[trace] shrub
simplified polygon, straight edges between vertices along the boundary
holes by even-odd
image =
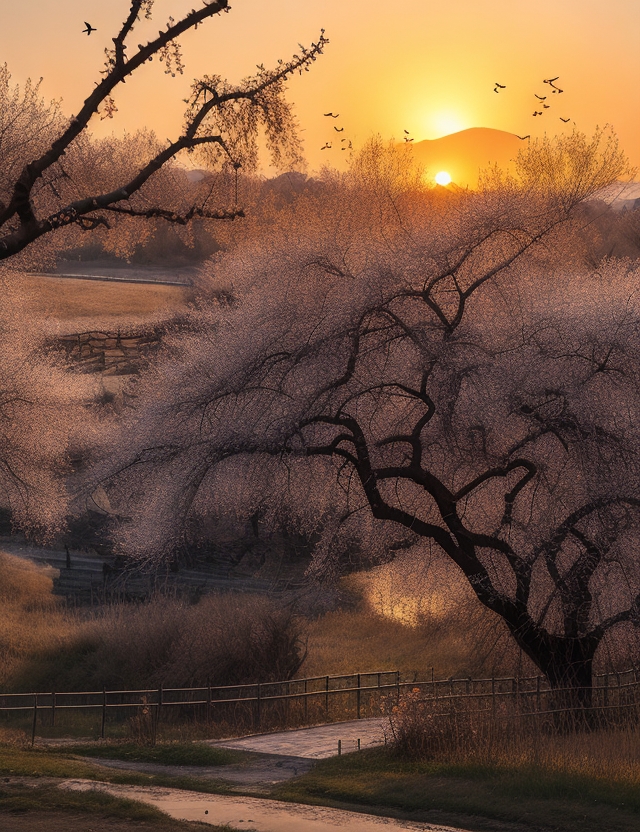
[[[99,617],[82,623],[61,648],[35,656],[18,686],[50,690],[90,690],[128,688],[184,687],[210,684],[217,686],[269,681],[290,678],[297,672],[304,658],[305,648],[300,621],[292,610],[266,598],[243,595],[216,595],[206,597],[195,605],[159,597],[145,604],[105,608]]]

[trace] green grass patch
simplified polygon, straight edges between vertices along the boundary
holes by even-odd
[[[144,825],[144,828],[156,828],[173,832],[179,832],[200,829],[210,832],[233,832],[229,826],[214,826],[193,822],[187,822],[174,820],[158,809],[150,805],[96,791],[83,792],[62,790],[52,786],[32,787],[16,784],[0,785],[0,827],[3,828],[2,816],[20,816],[46,813],[52,820],[57,815],[61,820],[54,828],[76,828],[73,819],[80,815],[87,815],[95,819],[121,820],[125,822],[127,830],[129,823]]]
[[[0,774],[12,777],[39,777],[76,778],[140,786],[155,786],[196,791],[207,793],[229,793],[229,787],[220,781],[192,776],[173,776],[162,774],[151,774],[128,770],[114,770],[74,758],[65,751],[46,749],[26,750],[9,746],[0,746]]]
[[[310,773],[274,789],[273,796],[284,800],[375,808],[380,813],[396,813],[423,820],[435,820],[477,830],[488,828],[488,823],[499,821],[559,832],[634,832],[640,827],[640,793],[637,782],[607,780],[531,765],[496,766],[461,763],[406,763],[382,748],[320,762]]]
[[[123,798],[117,798],[104,792],[94,791],[83,792],[62,790],[52,786],[31,788],[29,786],[0,786],[0,806],[3,813],[68,811],[76,811],[99,814],[103,817],[118,818],[135,821],[147,821],[164,822],[170,820],[165,813],[150,805]]]
[[[177,743],[159,744],[154,747],[142,746],[131,743],[102,743],[69,747],[63,752],[80,756],[136,762],[151,763],[172,766],[193,766],[210,767],[221,766],[241,762],[245,757],[243,753],[199,743]]]

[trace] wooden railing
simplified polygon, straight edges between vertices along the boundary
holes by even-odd
[[[420,678],[416,673],[412,679],[401,678],[400,672],[384,670],[344,675],[328,675],[282,681],[220,687],[208,685],[196,687],[72,692],[40,692],[0,694],[0,724],[20,724],[24,731],[30,728],[32,743],[42,730],[49,735],[59,733],[61,715],[77,712],[92,716],[91,720],[83,719],[79,727],[105,738],[109,728],[126,725],[136,718],[146,725],[147,739],[154,741],[159,723],[192,719],[238,733],[377,716],[409,690],[418,691],[422,700],[447,706],[465,702],[480,711],[499,715],[502,703],[511,702],[510,713],[520,715],[550,713],[557,709],[559,690],[551,690],[543,676],[448,679]],[[640,709],[640,683],[638,670],[596,675],[591,692],[592,708],[598,710],[629,708]],[[77,733],[78,724],[71,732]]]

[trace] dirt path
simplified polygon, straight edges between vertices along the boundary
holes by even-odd
[[[143,802],[155,806],[176,819],[203,822],[211,824],[228,824],[234,828],[252,830],[256,832],[344,832],[348,828],[349,832],[415,832],[419,830],[433,832],[464,832],[453,828],[425,823],[392,819],[331,808],[273,801],[252,797],[221,795],[210,795],[194,792],[160,788],[149,788],[100,783],[84,780],[67,780],[60,783],[60,788],[82,791],[99,790],[113,795]]]
[[[234,790],[260,795],[269,793],[272,787],[309,771],[314,761],[337,755],[339,748],[341,753],[347,753],[384,743],[384,730],[387,720],[377,718],[357,720],[267,734],[262,734],[219,741],[207,741],[209,745],[250,752],[242,762],[230,765],[210,767],[194,766],[173,766],[151,763],[124,761],[109,758],[91,757],[85,760],[104,767],[154,774],[196,777],[222,783]]]
[[[268,794],[273,786],[305,773],[313,767],[313,761],[298,757],[274,754],[250,754],[243,762],[231,765],[210,767],[202,766],[183,766],[127,761],[95,757],[82,758],[86,761],[106,768],[139,772],[153,775],[160,774],[173,777],[195,777],[221,784],[233,790],[260,795]]]
[[[368,719],[354,720],[274,733],[254,735],[240,738],[211,742],[210,744],[231,749],[290,756],[312,760],[322,759],[385,743],[385,731],[389,724],[386,718],[370,718]]]

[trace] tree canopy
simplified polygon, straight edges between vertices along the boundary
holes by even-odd
[[[518,179],[489,176],[478,192],[442,192],[427,188],[410,162],[410,153],[372,141],[346,175],[329,174],[289,208],[257,218],[243,228],[236,248],[219,258],[203,277],[201,302],[175,329],[157,366],[135,385],[136,411],[124,425],[126,443],[110,434],[107,445],[121,450],[101,468],[115,504],[126,505],[133,521],[120,531],[120,544],[127,553],[154,558],[171,556],[184,545],[188,518],[240,505],[323,538],[316,548],[316,569],[330,571],[357,539],[372,561],[391,558],[402,546],[433,547],[456,564],[482,603],[502,618],[519,646],[558,686],[589,687],[595,652],[609,631],[626,624],[640,625],[640,573],[635,553],[640,520],[638,495],[638,313],[632,265],[611,262],[594,275],[579,266],[572,229],[580,204],[623,173],[626,165],[611,136],[600,133],[591,142],[581,136],[533,145],[518,157]],[[560,188],[555,177],[530,176],[531,170],[570,161],[574,171]]]

